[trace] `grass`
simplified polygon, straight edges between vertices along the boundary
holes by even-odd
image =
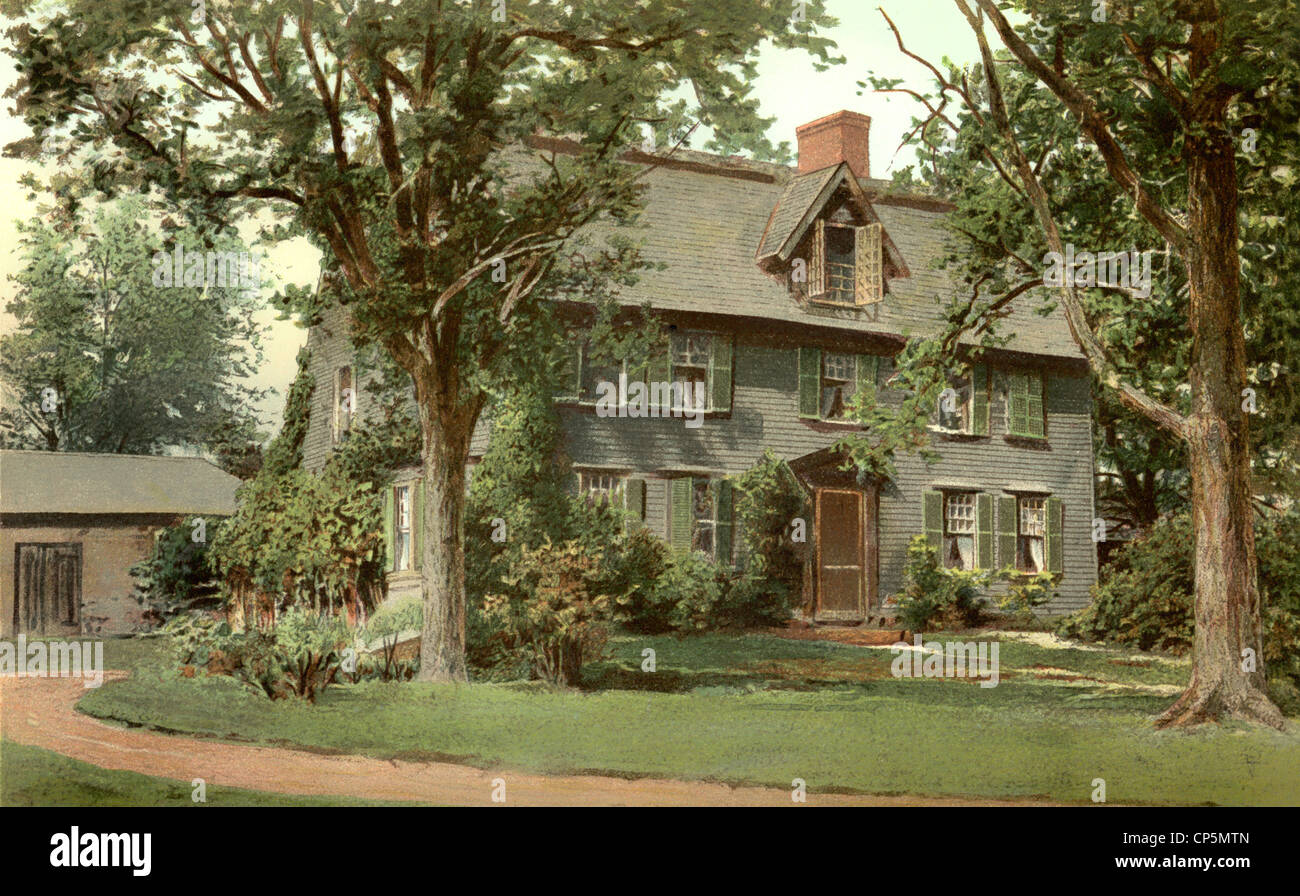
[[[1300,734],[1231,726],[1158,733],[1150,723],[1187,679],[1187,661],[1121,651],[1027,642],[1005,633],[985,633],[1000,642],[1001,683],[993,689],[962,679],[896,679],[890,674],[890,650],[786,639],[767,634],[616,638],[610,661],[590,666],[583,691],[556,692],[536,684],[441,685],[370,682],[329,689],[316,705],[270,701],[226,678],[180,679],[153,655],[161,644],[129,656],[134,676],[87,694],[78,708],[103,718],[198,735],[394,758],[446,760],[544,773],[596,772],[634,777],[647,775],[788,787],[793,778],[804,778],[810,790],[1090,800],[1094,778],[1104,778],[1111,802],[1166,804],[1300,804]],[[641,672],[642,650],[655,649],[657,671]]]
[[[190,784],[130,772],[105,769],[40,748],[0,740],[0,806],[86,807],[157,806],[360,806],[381,804],[343,798],[326,798],[268,793],[208,785],[203,803],[194,803]]]

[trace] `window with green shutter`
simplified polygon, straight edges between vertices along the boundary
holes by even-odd
[[[714,514],[714,548],[713,555],[718,563],[725,566],[731,565],[733,561],[733,489],[731,481],[724,478],[711,481],[714,492],[713,510]]]
[[[941,491],[933,490],[925,490],[922,495],[923,503],[923,530],[929,545],[937,552],[941,552],[943,547],[943,495]]]
[[[669,545],[675,551],[684,553],[690,551],[692,546],[693,526],[692,500],[693,496],[693,481],[691,477],[679,477],[671,481],[670,494],[670,522]]]
[[[637,523],[643,523],[645,519],[645,505],[647,484],[645,479],[633,477],[627,480],[625,487],[625,493],[626,509],[630,518]]]
[[[1060,575],[1063,571],[1063,504],[1060,498],[1050,496],[1046,501],[1046,555],[1048,571]]]
[[[814,348],[800,347],[798,354],[799,417],[809,419],[818,419],[820,410],[821,390],[821,371],[822,367],[821,350]]]
[[[730,412],[732,399],[733,369],[733,342],[731,336],[715,336],[712,342],[712,349],[709,365],[710,410],[718,412]]]
[[[383,522],[383,534],[387,560],[387,568],[393,569],[394,547],[394,489],[390,487],[384,490],[384,495],[382,512]]]
[[[413,496],[411,522],[411,569],[421,569],[423,536],[423,508],[425,487],[423,480],[417,480],[412,487]]]
[[[977,495],[976,508],[976,569],[989,570],[994,568],[993,503],[993,495],[981,493]]]
[[[998,563],[1002,566],[1017,567],[1017,547],[1018,517],[1017,498],[1013,495],[998,495],[997,500],[996,534],[998,550]]]
[[[1007,378],[1007,426],[1009,434],[1026,437],[1041,438],[1045,435],[1044,379],[1040,372],[1009,374]]]
[[[971,367],[972,395],[972,433],[979,435],[990,435],[990,422],[989,399],[990,395],[988,366],[984,364],[976,364]]]

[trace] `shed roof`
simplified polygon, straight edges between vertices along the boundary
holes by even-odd
[[[235,511],[235,493],[241,481],[203,458],[37,451],[0,450],[0,513],[127,514],[202,514],[227,517]]]

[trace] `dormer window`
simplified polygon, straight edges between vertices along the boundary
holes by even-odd
[[[809,298],[814,302],[853,307],[874,305],[883,299],[882,227],[878,222],[860,226],[843,226],[818,219],[813,230],[812,248],[809,266]]]

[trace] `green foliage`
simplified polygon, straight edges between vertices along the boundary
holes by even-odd
[[[296,359],[297,369],[287,397],[280,430],[269,444],[265,454],[263,466],[271,477],[278,477],[303,465],[303,446],[309,426],[311,400],[315,387],[315,380],[310,371],[311,352],[305,345],[299,351]]]
[[[176,617],[164,630],[171,638],[172,653],[186,676],[193,676],[201,669],[210,674],[230,676],[273,700],[295,697],[314,703],[318,695],[337,680],[345,652],[352,644],[352,634],[343,620],[335,616],[294,608],[281,614],[273,627],[236,632],[225,622],[217,622],[202,614],[188,614]]]
[[[759,461],[736,479],[735,502],[736,519],[743,546],[744,570],[734,585],[729,600],[737,623],[743,626],[783,624],[802,598],[803,570],[808,543],[792,541],[792,524],[796,518],[804,520],[805,540],[811,525],[811,510],[807,495],[787,464],[767,448]]]
[[[1008,583],[1006,591],[999,597],[998,602],[1000,608],[1011,612],[1020,619],[1029,620],[1034,617],[1034,610],[1049,603],[1056,595],[1056,575],[1047,571],[1031,574],[1023,573],[1013,568],[1009,567],[1000,571],[997,577]]]
[[[901,624],[909,631],[923,632],[934,627],[949,629],[971,628],[981,620],[983,599],[978,591],[990,583],[993,575],[986,571],[963,571],[946,569],[939,563],[938,554],[922,534],[910,539],[904,571],[904,585],[898,596],[898,617]]]
[[[1191,650],[1194,637],[1193,541],[1189,516],[1185,513],[1163,518],[1147,533],[1119,550],[1094,589],[1091,605],[1060,622],[1057,633],[1065,637],[1130,645],[1146,650],[1156,649],[1178,654]],[[1256,520],[1255,529],[1264,632],[1264,660],[1272,686],[1283,680],[1300,686],[1300,507],[1283,512],[1270,511]]]
[[[607,634],[605,624],[610,618],[611,597],[598,591],[601,555],[592,553],[577,540],[555,545],[546,538],[537,548],[523,548],[512,570],[501,579],[502,591],[486,596],[483,609],[485,619],[498,625],[508,647],[531,658],[532,672],[542,680],[562,686],[578,684],[583,663],[601,657]]]
[[[1086,608],[1060,622],[1057,634],[1092,641],[1112,641],[1145,650],[1158,649],[1180,654],[1191,648],[1194,632],[1192,546],[1194,542],[1189,515],[1181,514],[1162,519],[1145,534],[1117,551],[1110,564],[1103,569],[1101,581],[1094,587],[1091,602]]]
[[[195,610],[215,610],[221,607],[219,576],[210,556],[209,546],[221,530],[225,521],[218,518],[204,519],[204,542],[194,542],[194,518],[189,518],[158,531],[151,554],[128,570],[135,580],[135,598],[144,608],[144,619],[150,625],[162,624],[177,614]]]
[[[358,679],[365,676],[367,670],[372,668],[378,679],[386,681],[407,679],[413,677],[418,662],[416,658],[404,661],[397,657],[398,639],[405,632],[420,631],[423,623],[423,609],[421,595],[415,594],[386,601],[378,607],[358,632],[358,639],[372,651],[377,641],[379,645],[379,656],[377,662],[368,655],[363,655],[358,662]]]
[[[252,408],[265,392],[244,386],[260,361],[257,290],[231,285],[167,286],[154,283],[154,255],[180,245],[190,259],[209,251],[244,253],[247,248],[231,236],[212,237],[180,230],[161,235],[146,200],[130,195],[90,211],[78,210],[64,217],[49,215],[21,225],[24,265],[17,277],[16,297],[5,306],[15,323],[0,339],[0,376],[10,397],[0,409],[0,441],[7,447],[112,453],[159,453],[164,447],[201,445],[211,449],[225,468],[245,477],[260,464],[260,438]]]
[[[213,541],[212,557],[223,578],[224,594],[234,610],[245,613],[269,599],[272,608],[302,606],[320,612],[347,609],[360,613],[378,604],[382,596],[384,556],[381,499],[371,483],[351,480],[336,467],[328,467],[319,475],[298,468],[279,476],[262,474],[239,489],[237,510]]]

